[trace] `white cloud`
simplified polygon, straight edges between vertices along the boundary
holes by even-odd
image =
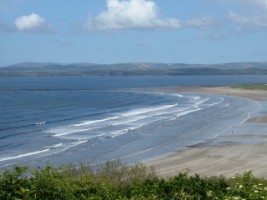
[[[18,17],[15,21],[15,25],[18,31],[21,31],[29,33],[53,33],[54,31],[51,24],[47,23],[44,19],[37,14],[33,13],[30,15],[26,16],[22,16]]]
[[[235,32],[243,33],[246,32],[253,32],[261,30],[267,30],[267,0],[225,0],[223,1],[233,2],[237,2],[243,7],[237,7],[235,11],[229,10],[226,14],[227,19],[228,17],[228,22],[229,22],[236,27],[234,27]]]
[[[152,1],[148,0],[107,0],[107,10],[101,13],[97,16],[93,18],[88,19],[87,23],[83,26],[90,31],[96,31],[94,30],[101,31],[111,30],[130,29],[171,29],[180,27],[180,21],[174,18],[164,18],[160,17],[156,3]]]
[[[267,0],[244,0],[250,3],[252,3],[259,6],[264,6],[262,7],[267,8]],[[241,0],[238,1],[243,2]]]
[[[267,28],[267,15],[248,16],[243,15],[235,13],[236,12],[230,11],[228,13],[228,17],[231,22],[244,26],[249,27],[266,28]]]

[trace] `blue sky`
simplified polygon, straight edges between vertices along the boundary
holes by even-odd
[[[49,62],[70,63],[79,62],[102,63],[141,62],[188,63],[214,63],[260,61],[267,61],[267,0],[130,0],[26,0],[0,0],[0,67],[20,62]]]

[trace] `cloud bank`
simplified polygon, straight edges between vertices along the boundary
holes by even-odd
[[[180,28],[180,21],[174,18],[162,18],[159,14],[157,6],[155,2],[148,0],[107,0],[107,10],[101,13],[97,16],[93,18],[88,19],[88,20],[84,26],[88,31],[103,31],[110,30],[133,29],[169,29]]]
[[[14,24],[15,24],[17,30],[20,31],[30,33],[53,33],[54,31],[51,24],[47,23],[44,19],[37,14],[33,13],[31,15],[25,16],[21,16],[16,19]]]

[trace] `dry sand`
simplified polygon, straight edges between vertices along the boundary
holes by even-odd
[[[158,174],[163,177],[169,177],[175,175],[179,172],[182,172],[187,169],[189,170],[190,174],[198,174],[202,176],[225,175],[223,176],[229,177],[233,176],[237,173],[242,173],[248,170],[252,170],[254,175],[261,178],[262,177],[267,178],[267,143],[249,144],[234,144],[223,144],[211,147],[191,147],[183,151],[163,156],[146,162],[145,164],[149,166],[153,166]],[[176,87],[174,88],[168,88],[162,89],[166,92],[177,92],[186,91],[202,93],[217,94],[239,96],[257,100],[267,101],[267,91],[255,90],[234,89],[230,87]],[[243,135],[229,136],[227,137],[237,137],[237,139],[262,138],[266,138],[266,135],[257,134],[255,129],[255,133]],[[267,123],[267,116],[255,118],[247,120],[251,123],[255,122],[259,123]],[[153,91],[155,89],[148,89]]]

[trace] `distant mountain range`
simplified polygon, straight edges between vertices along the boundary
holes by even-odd
[[[43,63],[25,62],[0,68],[0,76],[133,76],[156,75],[267,75],[267,62],[248,62],[216,64],[194,64],[174,63],[170,64],[162,63],[129,63],[107,64],[79,63],[66,64],[52,63]]]

